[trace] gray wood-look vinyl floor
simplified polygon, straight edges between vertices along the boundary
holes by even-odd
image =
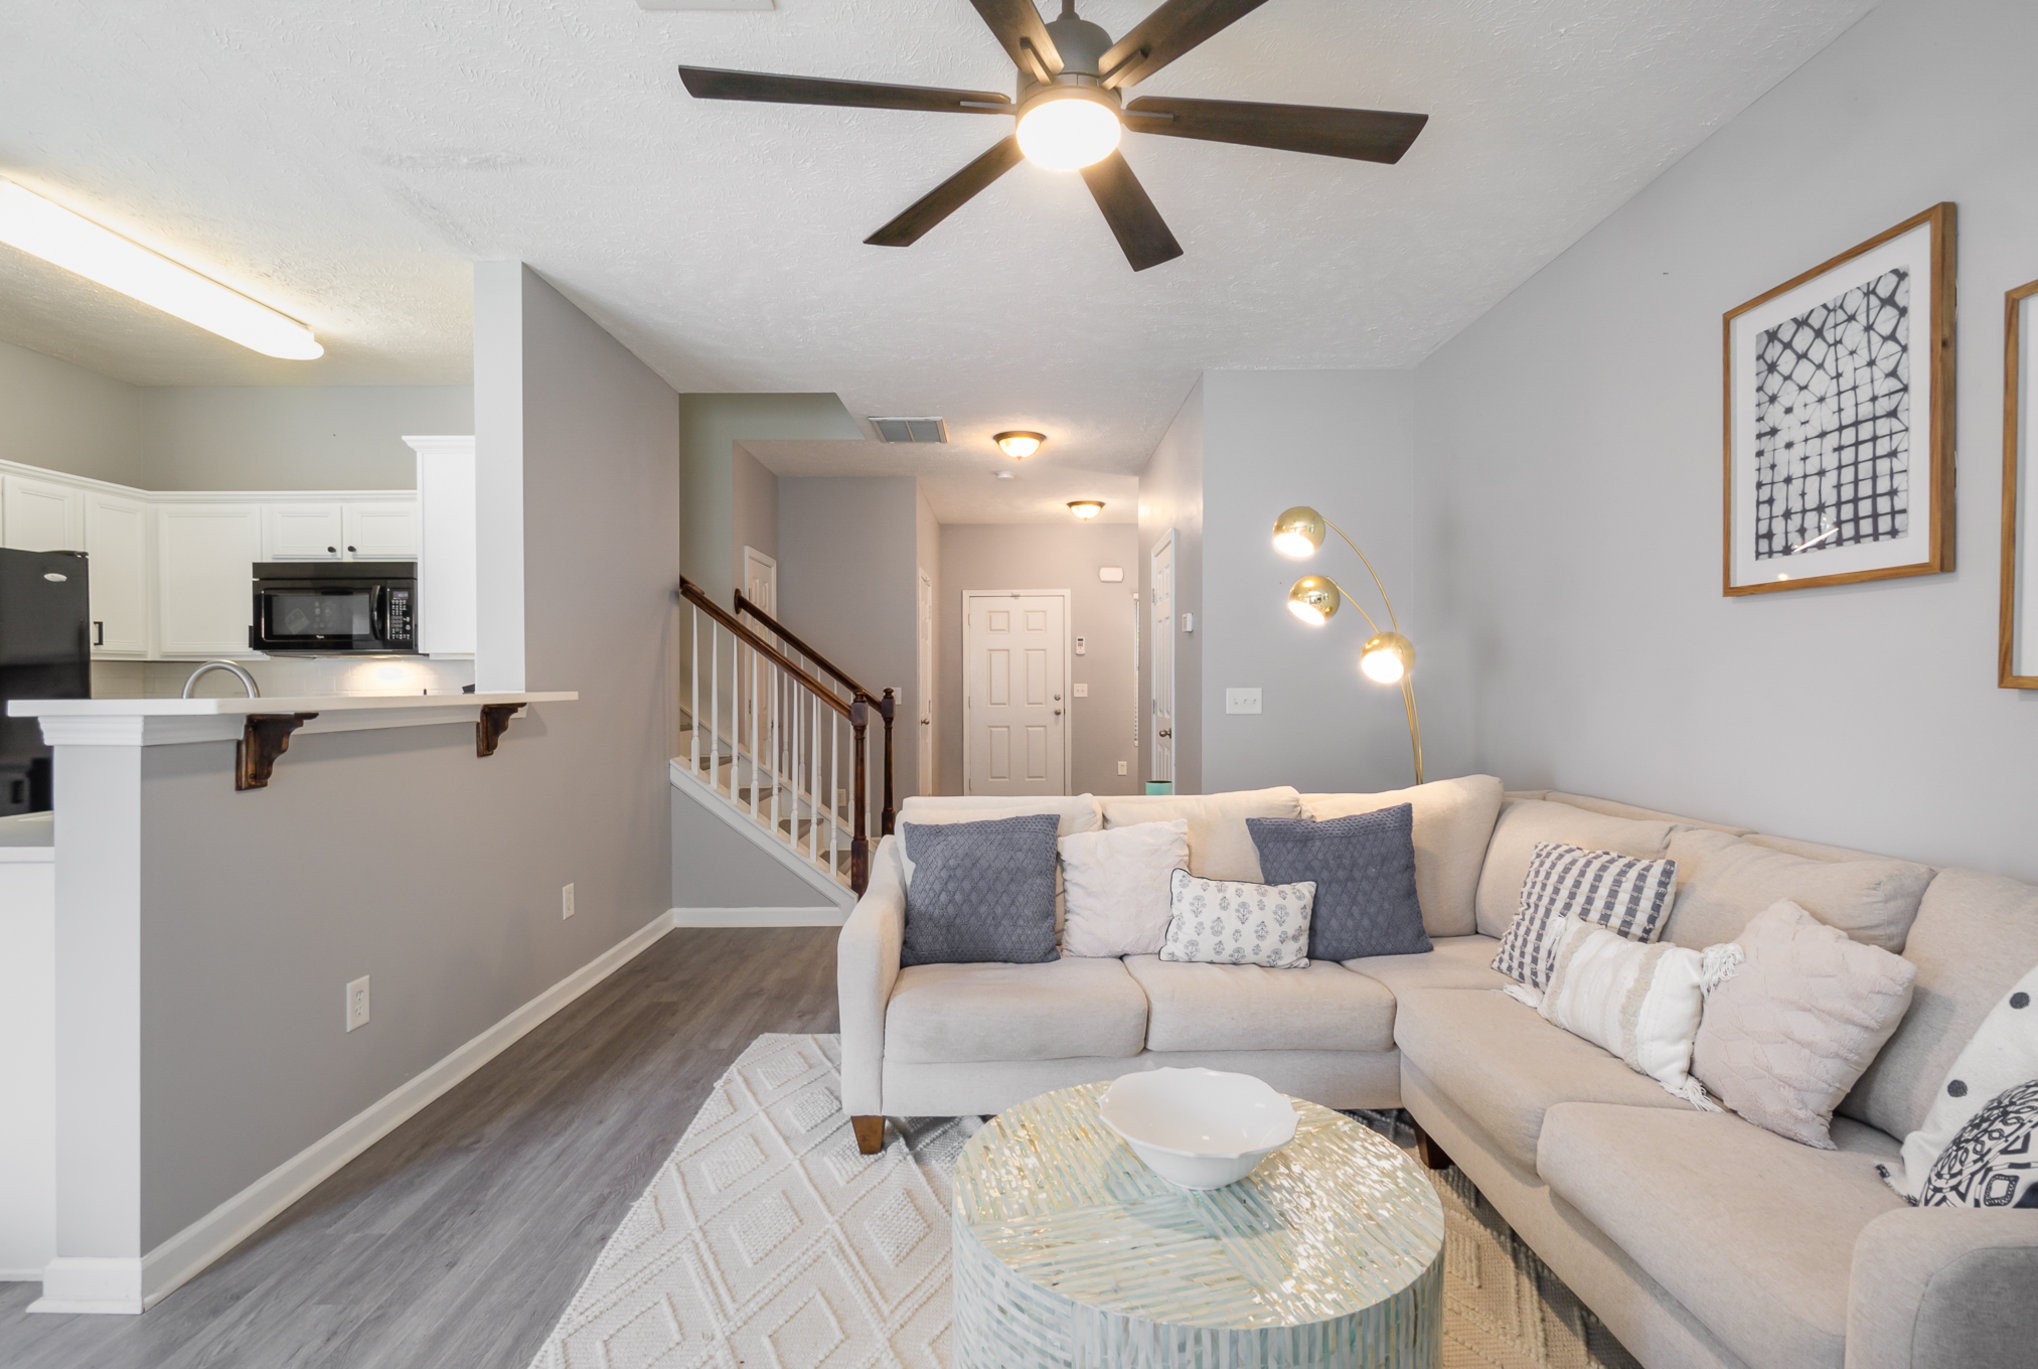
[[[730,1061],[759,1033],[836,1031],[833,930],[682,929],[676,930],[348,1165],[202,1274],[138,1318],[28,1315],[37,1284],[0,1284],[0,1367],[25,1369],[523,1369],[584,1277],[608,1235],[652,1177]]]

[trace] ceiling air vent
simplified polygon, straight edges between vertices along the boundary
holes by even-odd
[[[945,421],[938,417],[880,417],[872,416],[867,419],[880,441],[888,443],[922,443],[945,444],[949,441]]]

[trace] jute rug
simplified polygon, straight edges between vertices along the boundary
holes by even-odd
[[[654,1181],[625,1217],[533,1364],[533,1369],[837,1369],[948,1369],[949,1189],[953,1163],[974,1126],[957,1120],[899,1121],[880,1157],[859,1156],[838,1099],[838,1044],[833,1036],[767,1035],[752,1043],[725,1074]],[[1444,1365],[1452,1369],[1629,1369],[1635,1363],[1454,1170],[1436,1177],[1446,1219]],[[1413,1139],[1392,1115],[1358,1115],[1406,1146]]]

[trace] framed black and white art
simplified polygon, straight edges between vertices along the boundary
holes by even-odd
[[[2005,324],[2004,446],[2001,611],[1997,682],[2004,688],[2038,689],[2038,512],[2038,443],[2032,435],[2038,426],[2038,280],[2007,292]]]
[[[1939,572],[1953,567],[1953,342],[1955,205],[1944,202],[1725,314],[1725,423],[1723,591],[1742,595]]]

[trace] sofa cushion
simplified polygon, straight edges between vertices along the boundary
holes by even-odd
[[[1427,954],[1367,957],[1344,961],[1344,967],[1382,982],[1396,997],[1417,989],[1436,988],[1502,989],[1509,981],[1491,966],[1499,942],[1479,934],[1435,939]]]
[[[909,1063],[956,1063],[1137,1055],[1145,1044],[1146,998],[1120,960],[1064,958],[1039,964],[975,964],[914,966],[900,970],[885,1012],[885,1052],[888,1059]]]
[[[1466,989],[1415,989],[1397,998],[1394,1035],[1407,1061],[1485,1132],[1490,1143],[1520,1170],[1532,1172],[1545,1111],[1561,1102],[1588,1101],[1691,1111],[1691,1105],[1670,1096],[1654,1080],[1636,1073],[1607,1052],[1542,1020],[1536,1011],[1497,991]]]
[[[1821,922],[1866,943],[1899,953],[1933,872],[1927,867],[1903,861],[1876,859],[1828,861],[1782,851],[1721,832],[1679,830],[1670,840],[1669,855],[1678,862],[1678,890],[1663,938],[1695,950],[1734,940],[1753,917],[1785,899],[1798,904]]]
[[[1643,821],[1661,821],[1675,826],[1724,831],[1738,835],[1746,834],[1749,829],[1681,815],[1611,799],[1553,790],[1540,792],[1535,796],[1605,815]]]
[[[1966,871],[1940,871],[1927,888],[1902,954],[1917,967],[1911,1004],[1895,1033],[1837,1111],[1900,1137],[1921,1127],[1960,1052],[2005,992],[2038,962],[2038,885]]]
[[[1310,815],[1320,821],[1366,813],[1407,803],[1413,808],[1417,892],[1426,932],[1432,937],[1470,935],[1475,929],[1474,895],[1502,800],[1502,784],[1496,777],[1478,775],[1431,782],[1406,789],[1370,794],[1316,794],[1303,796],[1302,803]]]
[[[1523,884],[1538,842],[1566,843],[1590,850],[1606,850],[1649,860],[1664,856],[1673,826],[1668,820],[1637,820],[1592,812],[1563,803],[1534,799],[1510,799],[1503,805],[1480,873],[1475,902],[1477,931],[1489,936],[1502,936],[1518,911]]]
[[[1154,1051],[1269,1050],[1328,1050],[1385,1051],[1393,1049],[1394,995],[1380,982],[1323,960],[1299,969],[1276,969],[1250,965],[1213,965],[1163,961],[1155,955],[1126,958],[1124,965],[1145,995],[1148,1003],[1147,1048]]]
[[[1548,1110],[1535,1167],[1557,1196],[1581,1212],[1748,1364],[1840,1369],[1843,1353],[1852,1254],[1856,1236],[1873,1219],[1905,1204],[1876,1178],[1875,1162],[1895,1152],[1893,1138],[1848,1121],[1834,1127],[1835,1152],[1804,1147],[1728,1114],[1567,1102]]]
[[[1299,818],[1305,816],[1298,791],[1288,787],[1210,795],[1108,797],[1101,806],[1106,829],[1147,822],[1185,819],[1189,822],[1190,871],[1201,878],[1258,883],[1264,882],[1257,852],[1245,823],[1248,817]]]

